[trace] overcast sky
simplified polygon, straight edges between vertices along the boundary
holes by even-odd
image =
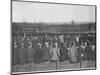
[[[13,1],[12,4],[12,18],[13,22],[71,22],[72,20],[76,22],[95,22],[95,7],[91,6],[87,6],[71,5],[55,4],[40,3],[26,2],[21,2]]]

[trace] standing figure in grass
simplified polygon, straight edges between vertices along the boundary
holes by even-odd
[[[75,42],[72,42],[71,45],[71,47],[69,47],[69,53],[70,63],[73,63],[77,61],[77,56],[76,58],[77,54],[77,48],[75,46]]]
[[[58,48],[58,44],[56,42],[53,46],[52,51],[52,55],[51,60],[56,61],[60,60],[59,59],[60,54],[59,50],[61,49]]]
[[[43,46],[43,61],[47,63],[49,63],[50,59],[50,51],[49,44],[50,43],[46,42],[45,43]]]
[[[51,61],[56,63],[56,70],[60,69],[59,68],[59,63],[60,51],[59,53],[60,49],[58,47],[57,41],[53,46],[51,54]]]

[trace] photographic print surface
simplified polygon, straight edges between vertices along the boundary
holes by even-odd
[[[63,71],[84,70],[89,70],[96,69],[96,6],[94,5],[78,5],[72,4],[56,3],[28,1],[12,1],[12,11],[11,9],[12,15],[11,36],[11,42],[12,47],[11,52],[11,74],[30,73],[48,72]]]

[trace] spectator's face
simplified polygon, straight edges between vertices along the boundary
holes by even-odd
[[[58,48],[58,44],[56,43],[55,42],[55,47]]]
[[[17,47],[17,45],[15,41],[14,43],[14,47]]]
[[[28,47],[31,48],[32,48],[32,45],[30,43]]]
[[[45,46],[48,47],[49,47],[48,42],[45,42]]]
[[[87,42],[85,42],[85,46],[87,46]]]
[[[94,52],[95,49],[95,45],[92,45],[92,49]]]
[[[41,43],[38,43],[38,46],[41,47]]]

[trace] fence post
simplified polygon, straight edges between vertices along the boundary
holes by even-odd
[[[56,60],[56,70],[59,70],[59,60]]]

